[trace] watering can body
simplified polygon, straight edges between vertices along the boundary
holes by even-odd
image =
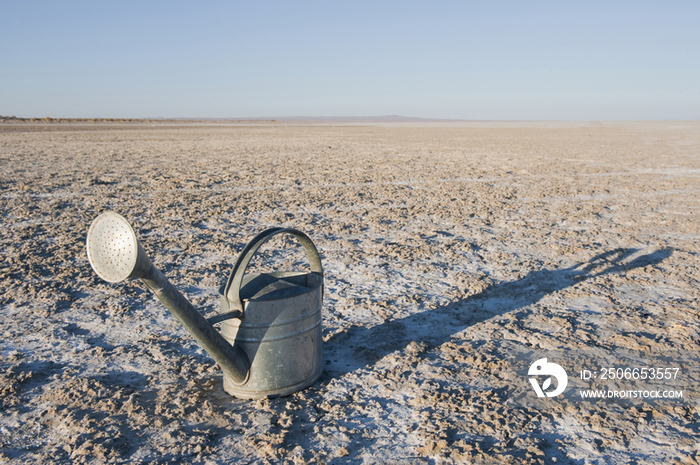
[[[321,316],[323,282],[322,276],[316,273],[300,273],[281,272],[266,274],[246,274],[240,292],[243,299],[244,317],[228,319],[222,322],[221,333],[230,344],[241,348],[250,361],[249,379],[244,384],[238,384],[228,376],[224,375],[224,391],[239,398],[251,398],[284,396],[305,388],[316,382],[322,373],[322,333]]]
[[[322,325],[323,273],[318,253],[308,236],[294,229],[271,228],[256,236],[241,253],[232,271],[227,284],[220,289],[220,299],[222,315],[231,314],[236,316],[221,322],[222,335],[232,346],[241,348],[246,354],[250,363],[249,378],[243,383],[237,383],[230,377],[224,375],[224,391],[239,398],[254,398],[284,396],[305,388],[317,381],[322,373]],[[289,234],[295,237],[305,248],[311,267],[311,272],[246,273],[247,266],[258,248],[269,239],[277,234]]]

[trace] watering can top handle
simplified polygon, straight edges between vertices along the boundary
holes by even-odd
[[[302,232],[292,228],[287,228],[275,227],[264,231],[253,238],[246,246],[240,254],[229,277],[228,281],[223,294],[229,302],[229,309],[243,311],[243,305],[240,299],[240,289],[244,275],[250,261],[259,248],[263,244],[272,237],[278,234],[289,234],[295,237],[301,243],[305,250],[310,263],[311,271],[323,275],[323,270],[319,254],[316,248],[310,238]]]

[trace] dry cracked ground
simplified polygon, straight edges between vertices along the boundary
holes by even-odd
[[[647,123],[233,124],[0,124],[0,238],[2,245],[0,312],[0,461],[23,463],[511,463],[604,464],[699,463],[698,337],[700,122]],[[220,368],[137,279],[112,285],[99,279],[88,263],[84,243],[91,220],[108,209],[128,217],[154,264],[207,316],[218,314],[218,287],[224,282],[238,253],[254,235],[271,226],[290,226],[308,233],[320,251],[325,271],[323,318],[324,373],[313,387],[284,398],[242,401],[224,394]],[[563,366],[569,377],[565,394],[538,399],[527,377],[531,363],[544,357]],[[253,265],[261,270],[302,269],[307,265],[301,248],[287,237],[267,244]],[[583,388],[682,392],[683,398],[581,398]],[[601,379],[602,368],[672,368],[675,379]],[[581,370],[597,371],[597,379],[581,380]]]

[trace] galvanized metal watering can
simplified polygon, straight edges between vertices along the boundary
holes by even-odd
[[[322,374],[322,347],[321,312],[323,293],[323,269],[317,249],[307,235],[297,230],[288,228],[271,228],[257,235],[241,252],[227,282],[220,290],[221,315],[207,319],[155,268],[137,239],[134,230],[125,218],[115,212],[106,212],[97,217],[89,228],[86,244],[87,255],[94,270],[102,279],[114,283],[130,278],[140,278],[221,367],[224,373],[224,390],[238,398],[262,398],[288,395],[312,385]],[[303,245],[311,266],[310,272],[245,273],[248,265],[261,245],[277,234],[290,234]],[[222,329],[221,333],[212,325],[220,322]]]

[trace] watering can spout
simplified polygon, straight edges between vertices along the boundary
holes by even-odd
[[[89,229],[86,244],[87,254],[91,265],[96,273],[105,280],[112,283],[120,282],[130,278],[139,278],[183,325],[198,342],[221,367],[235,384],[244,384],[249,379],[250,363],[244,351],[236,345],[231,345],[212,325],[167,279],[153,264],[136,238],[133,228],[124,217],[113,212],[106,212],[96,218]]]

